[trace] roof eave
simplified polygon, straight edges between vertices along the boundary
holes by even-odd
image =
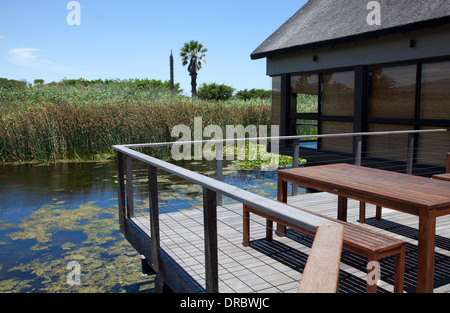
[[[440,18],[423,21],[389,28],[377,30],[369,32],[328,40],[301,45],[278,49],[265,52],[253,52],[250,56],[252,60],[272,57],[278,55],[316,49],[341,44],[376,38],[384,36],[407,32],[432,27],[443,26],[441,25],[450,24],[450,16],[446,16]]]

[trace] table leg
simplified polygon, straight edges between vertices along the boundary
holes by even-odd
[[[377,204],[376,209],[376,218],[377,220],[381,220],[382,218],[382,206],[378,206]]]
[[[366,203],[362,201],[360,201],[359,210],[359,223],[365,223],[366,206]]]
[[[278,175],[277,188],[277,201],[287,203],[287,182],[283,180],[282,175],[281,177],[279,173]],[[277,228],[276,235],[281,237],[285,236],[286,232],[286,226],[279,223],[277,223]]]
[[[278,178],[277,187],[277,201],[287,203],[287,182],[282,179],[282,177],[280,177]]]
[[[338,214],[337,219],[343,221],[347,222],[347,199],[346,197],[338,196]]]
[[[419,213],[419,227],[418,250],[417,284],[417,293],[432,293],[434,288],[434,269],[435,247],[436,212],[436,210],[422,209]]]

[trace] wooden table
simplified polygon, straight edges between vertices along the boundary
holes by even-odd
[[[355,199],[361,201],[419,216],[417,292],[433,292],[434,274],[434,261],[435,239],[436,218],[450,213],[450,183],[446,181],[420,177],[347,164],[328,165],[290,169],[278,171],[278,201],[287,202],[287,182],[338,195],[338,219],[346,221],[347,217],[347,198]]]

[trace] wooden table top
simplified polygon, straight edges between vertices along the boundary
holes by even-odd
[[[398,209],[413,207],[409,213],[417,214],[416,209],[426,207],[432,209],[450,209],[450,182],[415,176],[347,164],[333,164],[331,165],[316,166],[282,170],[278,171],[279,175],[285,180],[292,182],[298,181],[299,185],[304,184],[309,187],[328,192],[335,193],[354,199],[383,204],[386,207],[392,207]]]

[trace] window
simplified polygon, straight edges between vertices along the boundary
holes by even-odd
[[[407,157],[408,134],[395,134],[397,135],[381,136],[370,136],[368,139],[368,150],[367,152],[368,156],[386,158],[388,159],[404,161]],[[410,125],[384,124],[368,124],[368,132],[396,131],[414,130],[414,126]]]
[[[330,138],[321,138],[321,148],[324,149],[343,152],[346,153],[353,153],[353,137],[334,137]],[[321,121],[321,134],[330,134],[353,133],[353,123],[347,122],[323,121]]]
[[[272,125],[281,125],[281,76],[276,76],[272,77],[272,121],[271,119]]]
[[[291,76],[291,103],[292,113],[307,114],[305,113],[317,114],[319,111],[319,98],[318,94],[319,88],[319,77],[317,74],[310,75]]]
[[[299,119],[296,124],[297,129],[296,134],[299,135],[317,135],[317,127],[318,125],[317,120],[303,120]],[[317,138],[312,138],[310,139],[306,139],[309,140],[317,140]]]
[[[420,119],[450,119],[450,62],[441,62],[439,63],[430,63],[422,65],[421,89],[420,110]]]
[[[369,91],[369,117],[374,118],[392,118],[415,119],[415,113],[416,81],[417,65],[407,65],[409,66],[388,67],[372,69],[369,74],[370,78]]]
[[[321,114],[327,116],[354,116],[354,95],[355,75],[354,71],[349,71],[347,72],[343,72],[327,73],[323,74],[323,87],[321,99]]]

